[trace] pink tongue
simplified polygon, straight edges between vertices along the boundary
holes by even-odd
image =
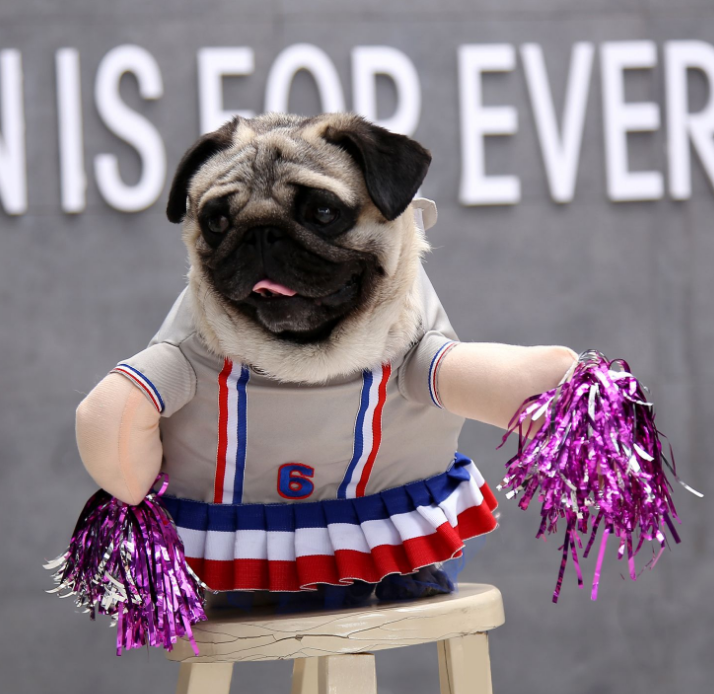
[[[254,286],[252,291],[264,295],[271,293],[286,296],[294,296],[297,292],[282,285],[274,282],[268,279],[263,279]]]

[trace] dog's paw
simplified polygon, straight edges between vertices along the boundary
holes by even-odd
[[[446,573],[436,565],[420,568],[416,573],[408,575],[391,575],[382,580],[376,587],[376,597],[383,601],[416,599],[441,594],[449,594],[456,589]]]

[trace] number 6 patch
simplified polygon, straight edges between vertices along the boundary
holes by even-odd
[[[314,485],[310,478],[314,477],[314,469],[310,466],[298,463],[287,463],[280,466],[278,471],[277,490],[281,497],[292,500],[304,499],[310,496],[314,490]]]

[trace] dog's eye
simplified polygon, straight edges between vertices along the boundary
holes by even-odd
[[[215,198],[208,201],[201,209],[198,216],[202,235],[206,243],[213,248],[217,248],[226,236],[232,227],[232,217],[230,210],[228,201],[224,198]]]
[[[331,191],[302,187],[298,187],[295,199],[295,219],[298,223],[319,234],[324,238],[334,238],[344,233],[353,227],[356,220],[358,210],[346,204]]]
[[[207,220],[206,224],[208,228],[212,233],[219,234],[223,234],[229,229],[230,223],[227,217],[223,215],[211,217]]]
[[[306,215],[307,220],[322,225],[326,225],[335,221],[339,216],[339,211],[326,205],[319,205],[306,209],[307,214]]]

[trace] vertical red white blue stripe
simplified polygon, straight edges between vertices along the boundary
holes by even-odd
[[[442,410],[444,407],[439,396],[437,385],[437,380],[438,372],[444,357],[452,348],[456,346],[457,342],[453,341],[447,341],[439,349],[434,356],[430,364],[428,377],[429,393],[434,404]]]
[[[247,385],[250,373],[248,368],[240,364],[235,364],[227,358],[218,379],[219,393],[219,412],[217,458],[214,488],[214,504],[234,504],[242,502],[246,460],[247,440]]]
[[[355,425],[353,455],[345,475],[338,489],[337,497],[341,499],[363,497],[381,444],[382,432],[382,413],[386,398],[387,385],[391,374],[391,365],[385,363],[379,371],[363,371],[363,382],[359,408]]]
[[[142,389],[149,399],[154,405],[160,414],[166,409],[164,402],[158,390],[155,386],[147,377],[134,367],[124,363],[119,363],[110,373],[119,373],[133,381],[140,389]]]

